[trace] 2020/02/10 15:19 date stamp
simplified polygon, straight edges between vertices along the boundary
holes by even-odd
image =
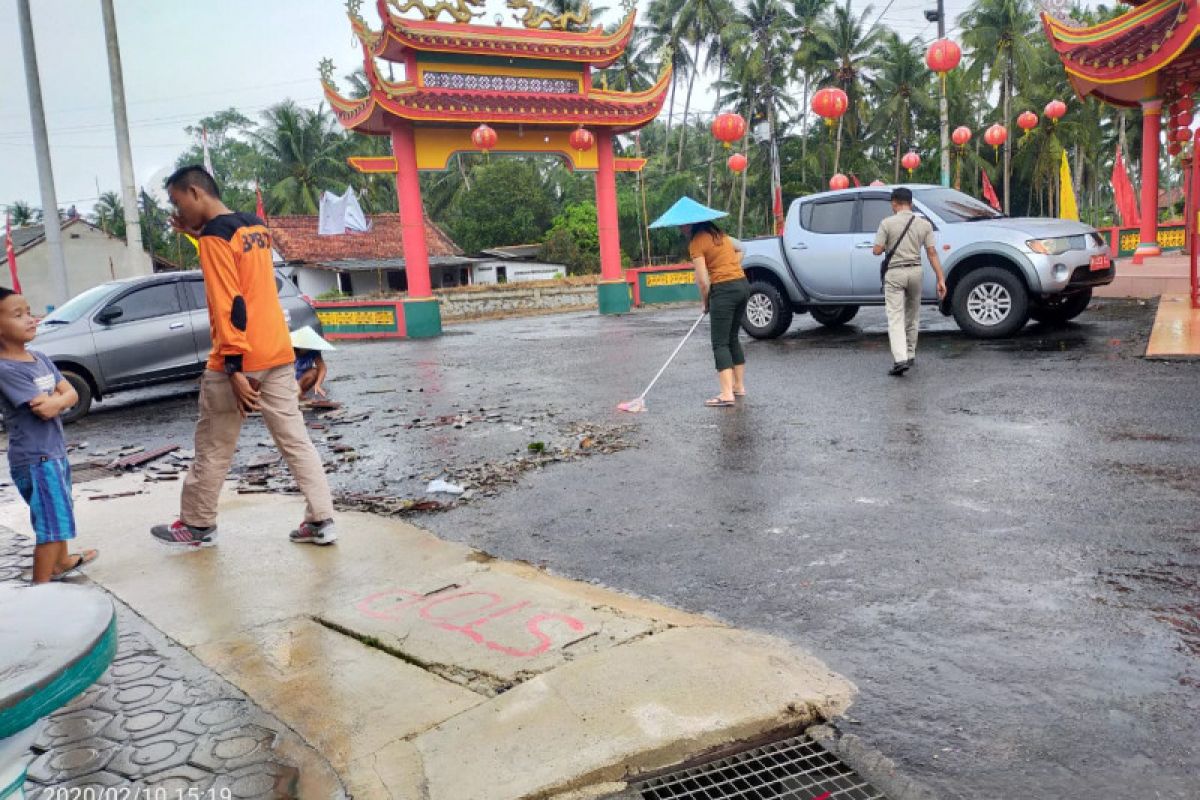
[[[48,789],[38,796],[44,800],[233,800],[232,790],[228,787],[203,790],[198,788],[180,789],[117,787],[62,787]]]

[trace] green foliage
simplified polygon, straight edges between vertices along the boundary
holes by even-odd
[[[596,205],[589,201],[569,206],[555,218],[544,242],[543,258],[550,263],[561,263],[567,266],[569,275],[591,274],[599,271],[599,241]]]
[[[334,289],[321,293],[314,299],[321,302],[334,302],[350,298],[352,296],[338,289]]]
[[[470,172],[470,189],[465,187],[454,195],[446,210],[446,219],[453,239],[466,253],[475,253],[491,247],[532,243],[542,239],[554,216],[555,207],[545,182],[534,163],[526,159],[494,158],[488,163],[478,165]]]

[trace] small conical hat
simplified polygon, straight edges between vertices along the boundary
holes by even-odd
[[[728,216],[728,213],[707,207],[687,196],[683,196],[669,209],[661,216],[647,227],[652,229],[710,221]]]
[[[332,351],[336,349],[333,345],[324,339],[310,326],[307,326],[291,333],[291,341],[294,349],[321,351]]]

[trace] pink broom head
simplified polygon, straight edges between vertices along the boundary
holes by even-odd
[[[638,398],[633,400],[621,403],[617,407],[619,411],[630,413],[640,413],[645,411],[646,406],[643,398]]]

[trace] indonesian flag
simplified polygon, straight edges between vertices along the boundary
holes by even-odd
[[[22,292],[18,276],[17,265],[11,231],[11,214],[6,211],[6,254],[12,282],[12,290],[19,294]]]
[[[255,190],[256,194],[256,214],[261,220],[266,221],[266,216],[262,193],[256,180]]]
[[[215,172],[213,167],[209,149],[206,128],[202,128],[202,141],[203,163],[205,169],[215,180]]]
[[[1115,158],[1112,176],[1112,182],[1114,194],[1114,201],[1120,222],[1121,227],[1136,227],[1140,225],[1140,215],[1135,191],[1127,170],[1120,147],[1118,147]]]
[[[997,211],[1001,211],[1001,203],[989,178],[986,170],[981,170],[982,182],[982,193],[985,200]]]

